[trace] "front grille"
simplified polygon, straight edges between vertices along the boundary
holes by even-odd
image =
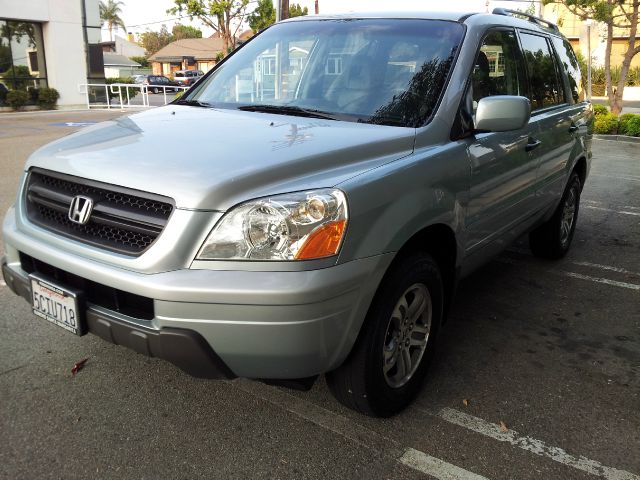
[[[137,295],[100,284],[60,269],[20,252],[19,256],[22,269],[28,273],[39,273],[64,286],[72,287],[82,291],[88,304],[102,307],[137,319],[150,320],[154,318],[154,310],[153,299]]]
[[[96,246],[128,255],[138,255],[144,252],[162,232],[174,208],[171,199],[152,194],[86,180],[80,178],[38,169],[34,169],[30,171],[26,189],[26,205],[27,215],[30,221],[50,231]],[[92,199],[94,204],[89,222],[83,225],[69,220],[69,210],[73,197],[81,195]]]

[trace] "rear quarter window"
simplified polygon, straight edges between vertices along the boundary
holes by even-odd
[[[576,103],[584,100],[584,93],[582,83],[582,79],[578,61],[571,45],[566,39],[556,37],[552,37],[552,41],[560,62],[562,68],[568,79],[570,95],[574,103]]]

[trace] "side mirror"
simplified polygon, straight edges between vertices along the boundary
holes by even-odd
[[[506,95],[483,97],[478,103],[476,112],[475,125],[475,130],[498,132],[516,130],[523,128],[529,122],[531,111],[531,106],[530,102],[527,98],[519,96],[506,96]]]

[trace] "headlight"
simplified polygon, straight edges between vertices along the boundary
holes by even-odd
[[[227,212],[212,230],[197,256],[199,260],[223,259],[244,260],[304,260],[328,257],[336,254],[342,242],[348,218],[346,201],[344,193],[334,188],[304,192],[299,192],[250,201],[240,205]]]

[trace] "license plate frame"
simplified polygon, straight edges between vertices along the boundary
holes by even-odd
[[[84,296],[82,291],[65,286],[56,281],[37,274],[29,274],[31,285],[31,300],[32,310],[35,315],[78,336],[86,335],[87,329],[85,314]]]

